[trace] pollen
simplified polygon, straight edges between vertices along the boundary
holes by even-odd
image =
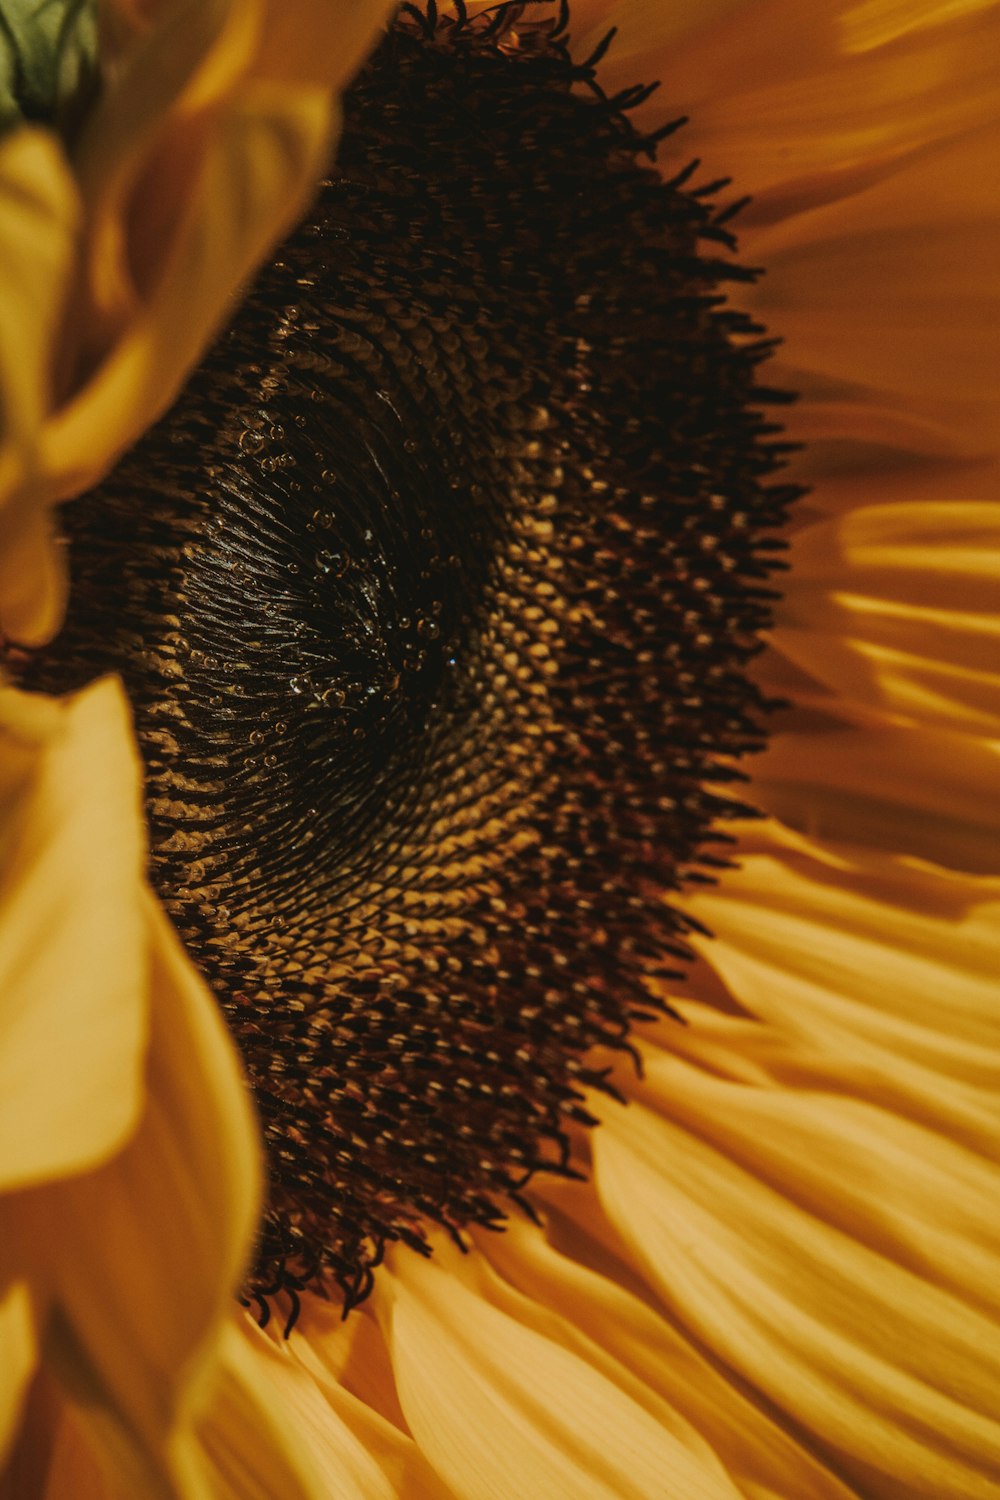
[[[766,705],[745,674],[769,619],[779,532],[795,490],[780,478],[785,446],[757,370],[772,344],[728,296],[753,275],[735,261],[730,214],[684,170],[664,175],[653,160],[677,122],[643,137],[628,118],[645,89],[606,98],[591,63],[570,61],[565,14],[529,21],[522,6],[502,6],[473,19],[405,9],[347,98],[339,159],[307,220],[282,247],[176,405],[101,487],[65,511],[74,593],[63,635],[23,670],[26,685],[61,692],[112,669],[127,683],[146,766],[152,878],[239,1042],[262,1123],[269,1161],[269,1200],[249,1296],[338,1287],[346,1308],[364,1296],[388,1240],[425,1250],[424,1225],[500,1225],[537,1171],[568,1172],[568,1126],[593,1123],[583,1091],[610,1087],[592,1049],[628,1049],[631,1023],[661,1009],[656,982],[681,970],[688,954],[682,889],[726,863],[724,820],[740,815],[738,758],[763,744]]]

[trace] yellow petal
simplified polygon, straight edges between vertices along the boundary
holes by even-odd
[[[141,1477],[151,1495],[197,1497],[203,1486],[191,1425],[204,1403],[223,1331],[246,1264],[258,1206],[259,1164],[254,1125],[232,1044],[213,1000],[191,967],[152,899],[147,904],[151,961],[151,1032],[145,1113],[137,1133],[117,1158],[93,1173],[19,1196],[14,1213],[24,1262],[51,1285],[52,1307],[46,1352],[113,1467]]]
[[[62,610],[64,587],[62,562],[52,550],[50,520],[39,508],[33,489],[37,456],[34,446],[51,398],[51,359],[55,332],[63,311],[78,219],[77,193],[56,143],[41,130],[22,129],[0,142],[0,463],[0,633],[29,643],[49,634]]]
[[[717,888],[689,896],[686,905],[717,936],[693,939],[707,973],[720,975],[731,1005],[751,1018],[737,1048],[723,1048],[726,1072],[741,1055],[748,1067],[768,1048],[768,1070],[791,1088],[823,1089],[832,1077],[849,1080],[852,1096],[924,1125],[991,1159],[996,1149],[1000,1084],[1000,1029],[996,1009],[996,971],[1000,932],[1000,884],[944,874],[862,848],[799,839],[773,824],[764,824],[750,838],[740,864]],[[713,1047],[716,1028],[702,1006],[694,1029],[663,1040],[676,1049]],[[694,993],[705,984],[705,972],[692,975]]]
[[[3,438],[36,428],[48,403],[51,372],[48,363],[52,333],[61,314],[79,212],[76,192],[68,168],[54,140],[41,129],[22,128],[0,141],[0,284],[4,289],[0,307],[0,402]]]
[[[376,1283],[376,1304],[392,1353],[401,1406],[410,1430],[434,1469],[463,1500],[499,1500],[527,1494],[578,1500],[643,1500],[668,1493],[687,1500],[732,1500],[736,1493],[717,1464],[696,1453],[589,1362],[480,1293],[435,1260],[425,1263],[410,1252],[391,1256],[391,1270]]]
[[[891,1109],[854,1096],[851,1060],[832,1053],[826,1077],[792,1078],[793,1053],[790,1048],[780,1069],[771,1072],[768,1039],[761,1028],[724,1016],[714,1029],[710,1063],[723,1068],[727,1050],[734,1060],[735,1077],[719,1076],[664,1048],[644,1053],[645,1079],[633,1090],[636,1099],[714,1148],[785,1198],[887,1259],[995,1318],[1000,1318],[1000,1293],[995,1274],[1000,1255],[1000,1221],[995,1211],[997,1167],[920,1121],[897,1116]],[[743,1075],[749,1060],[761,1061],[761,1077],[748,1081]],[[691,1014],[692,1030],[697,1030],[700,1017]]]
[[[128,712],[120,686],[109,678],[62,704],[0,689],[0,1185],[7,1189],[82,1171],[106,1159],[135,1127],[143,1092],[143,1055],[146,1037],[146,962],[141,887],[144,856],[138,762],[131,740]]]
[[[163,411],[230,310],[234,294],[279,237],[298,219],[328,160],[338,116],[334,93],[357,64],[386,13],[385,0],[341,0],[335,4],[304,0],[284,6],[226,0],[189,0],[160,10],[95,112],[81,145],[79,169],[88,218],[87,283],[91,304],[79,340],[73,398],[57,416],[49,434],[45,458],[54,495],[62,498],[94,483],[121,452]]]
[[[37,1339],[34,1314],[30,1294],[24,1282],[10,1281],[0,1288],[0,1348],[4,1352],[0,1367],[0,1475],[4,1470],[7,1453],[16,1432],[29,1381],[35,1368],[37,1356]]]
[[[1000,1379],[996,1324],[971,1311],[963,1302],[853,1239],[842,1227],[807,1211],[738,1163],[668,1119],[636,1105],[611,1114],[593,1142],[596,1184],[610,1218],[672,1314],[751,1390],[794,1425],[833,1466],[871,1496],[983,1496],[1000,1460],[1000,1428],[994,1419]]]
[[[288,1344],[290,1354],[312,1382],[334,1414],[334,1442],[340,1442],[336,1429],[344,1423],[391,1483],[391,1492],[413,1496],[415,1500],[449,1500],[453,1492],[434,1474],[408,1430],[398,1399],[390,1355],[369,1302],[364,1304],[345,1321],[336,1305],[308,1294],[303,1298],[301,1314]]]
[[[223,1332],[221,1364],[215,1380],[210,1406],[200,1425],[200,1440],[211,1469],[213,1500],[269,1500],[280,1495],[283,1500],[321,1500],[332,1491],[325,1489],[321,1472],[310,1451],[310,1441],[289,1422],[267,1353],[251,1343],[248,1336],[231,1321]]]
[[[283,1500],[325,1500],[333,1494],[340,1500],[390,1500],[405,1493],[407,1500],[450,1500],[450,1493],[433,1478],[413,1442],[339,1388],[333,1380],[308,1373],[286,1344],[275,1344],[250,1324],[227,1334],[224,1375],[203,1430],[203,1441],[217,1472],[220,1494],[239,1500],[267,1500],[280,1495]]]
[[[230,297],[281,233],[291,226],[325,160],[331,108],[327,95],[318,89],[289,92],[261,82],[244,88],[239,107],[232,107],[202,143],[187,200],[181,205],[157,284],[91,380],[54,420],[47,435],[44,460],[56,495],[69,495],[96,482],[120,453],[165,409],[228,310]]]

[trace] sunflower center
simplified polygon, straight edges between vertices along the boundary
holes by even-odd
[[[308,221],[283,247],[174,409],[101,488],[66,510],[76,592],[62,637],[27,669],[29,685],[60,691],[114,668],[128,684],[147,768],[153,879],[230,1020],[260,1108],[270,1159],[270,1198],[253,1285],[259,1295],[332,1278],[350,1303],[363,1295],[387,1239],[422,1245],[422,1223],[495,1223],[537,1169],[565,1170],[567,1122],[589,1120],[581,1090],[604,1081],[587,1057],[594,1044],[625,1048],[631,1019],[656,1007],[649,981],[683,961],[685,922],[668,895],[713,862],[711,824],[738,808],[705,788],[732,778],[731,759],[761,743],[760,700],[743,673],[768,617],[768,561],[791,489],[770,479],[780,457],[753,373],[767,346],[757,327],[725,304],[720,287],[738,278],[724,216],[681,176],[664,182],[625,113],[636,94],[610,102],[567,53],[558,22],[523,25],[517,6],[470,21],[401,18],[350,94],[339,161]]]

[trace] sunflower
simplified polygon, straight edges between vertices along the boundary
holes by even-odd
[[[13,128],[0,144],[3,300],[0,609],[16,686],[2,689],[1,1064],[3,1493],[15,1496],[823,1496],[990,1496],[1000,1476],[997,1347],[997,761],[995,211],[985,199],[997,165],[997,4],[574,3],[570,15],[532,7],[406,11],[335,112],[330,103],[375,38],[384,6],[116,4],[104,15],[101,91],[71,101],[72,155],[43,127]],[[339,166],[171,411],[165,413],[253,268],[300,218],[343,117]],[[337,772],[329,804],[311,794],[324,765]]]

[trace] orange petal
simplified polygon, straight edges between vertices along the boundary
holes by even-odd
[[[685,906],[717,936],[693,939],[707,973],[719,975],[734,1006],[748,1019],[737,1046],[716,1039],[729,1028],[700,1006],[691,1032],[662,1034],[662,1045],[693,1054],[729,1076],[753,1079],[772,1075],[790,1088],[828,1089],[833,1076],[847,1083],[852,1096],[922,1124],[990,1159],[996,1150],[1000,1085],[1000,1032],[995,1003],[997,953],[1000,946],[1000,882],[945,876],[938,870],[856,846],[816,843],[764,822],[749,838],[739,866],[716,888],[688,896]],[[697,995],[704,977],[695,970],[690,984]]]
[[[951,502],[865,506],[837,519],[798,532],[789,556],[790,569],[772,643],[815,678],[844,697],[949,730],[1000,738],[1000,623],[996,617],[997,573],[1000,560],[1000,504]]]
[[[912,399],[921,413],[929,409],[959,435],[988,440],[977,428],[1000,396],[1000,358],[992,331],[1000,312],[994,267],[1000,258],[1000,215],[983,195],[982,184],[992,179],[1000,159],[1000,131],[995,125],[923,152],[874,185],[841,202],[792,216],[753,236],[748,251],[769,268],[748,299],[765,320],[780,328],[785,341],[781,359],[769,369],[769,380],[783,381],[782,360],[829,380],[857,380],[861,373],[868,390],[882,402],[887,395],[907,409]],[[788,426],[794,434],[794,411]]]
[[[970,0],[970,4],[849,4],[825,0],[804,7],[795,0],[718,0],[694,7],[665,0],[577,0],[572,7],[573,55],[586,56],[612,24],[619,32],[601,67],[602,86],[610,93],[640,81],[662,80],[662,88],[633,117],[642,128],[652,128],[683,112],[691,122],[660,154],[673,170],[682,163],[677,154],[702,157],[708,177],[731,175],[735,193],[752,193],[755,199],[742,222],[769,221],[815,203],[844,198],[917,149],[995,119],[1000,91],[994,60],[1000,41],[1000,15],[990,0]]]
[[[1000,757],[1000,743],[853,711],[846,704],[837,704],[837,718],[811,717],[804,712],[789,714],[765,753],[753,762],[755,803],[793,827],[814,837],[848,840],[873,849],[912,855],[950,869],[983,874],[1000,873],[1000,814],[995,793]],[[931,699],[930,706],[943,713],[946,702]],[[884,672],[885,661],[873,663]],[[927,711],[926,697],[919,706]]]

